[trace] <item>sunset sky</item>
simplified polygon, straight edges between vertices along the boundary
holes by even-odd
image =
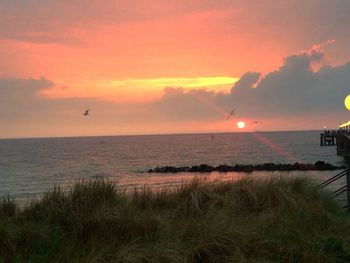
[[[96,0],[0,0],[0,138],[27,137],[174,133],[209,132],[240,132],[236,125],[239,120],[246,123],[245,131],[295,130],[335,128],[342,122],[350,120],[349,113],[344,106],[344,99],[350,92],[350,0],[292,0],[278,1],[210,0],[128,1]],[[226,116],[233,108],[237,111],[228,121]],[[89,116],[82,116],[85,109],[91,109]]]

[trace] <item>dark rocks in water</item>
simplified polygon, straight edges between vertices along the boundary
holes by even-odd
[[[326,162],[322,161],[319,160],[315,162],[314,166],[319,167],[323,166],[326,164],[324,163]]]
[[[232,166],[224,165],[218,165],[220,166],[216,167],[219,172],[230,172],[232,170]]]
[[[176,169],[180,172],[188,172],[189,171],[189,167],[180,167]]]
[[[345,168],[345,166],[341,166],[341,167],[334,166],[328,163],[326,163],[323,161],[318,161],[316,162],[315,162],[314,166],[318,168],[317,170],[336,170],[340,168]]]
[[[146,172],[151,173],[169,173],[186,172],[190,172],[189,169],[189,167],[179,167],[166,166],[162,167],[157,167],[153,169],[150,169]]]
[[[252,165],[243,165],[237,164],[233,166],[227,165],[220,165],[216,167],[205,164],[197,165],[189,167],[175,167],[171,166],[157,167],[153,169],[148,170],[149,173],[170,173],[187,172],[208,173],[216,171],[217,172],[242,172],[265,171],[303,171],[316,170],[321,171],[330,170],[345,169],[345,166],[335,166],[331,164],[327,163],[323,161],[317,161],[315,164],[305,163],[283,164],[266,163],[262,164]]]
[[[178,169],[175,167],[169,166],[165,166],[163,167],[156,167],[153,172],[160,173],[174,173],[178,172]]]
[[[189,170],[189,172],[195,172],[206,173],[213,172],[215,168],[212,166],[206,164],[202,164],[198,166],[192,166]]]

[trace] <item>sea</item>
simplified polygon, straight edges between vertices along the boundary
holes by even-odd
[[[319,141],[320,131],[294,131],[292,132],[257,132],[235,133],[197,134],[122,136],[84,137],[13,139],[0,139],[0,198],[9,196],[20,203],[24,203],[40,196],[43,192],[51,189],[56,185],[67,188],[77,181],[103,178],[110,181],[117,181],[120,186],[131,188],[147,185],[151,187],[165,187],[172,186],[197,177],[207,180],[213,179],[228,180],[240,178],[246,176],[269,176],[275,174],[282,176],[296,175],[305,176],[321,181],[340,171],[306,172],[273,172],[233,173],[223,174],[217,173],[199,174],[187,173],[165,174],[153,174],[146,171],[157,166],[189,166],[203,164],[216,165],[225,164],[229,165],[242,164],[281,163],[292,163],[299,162],[314,163],[319,160],[325,161],[335,165],[346,165],[344,159],[336,155],[336,146],[320,147]]]

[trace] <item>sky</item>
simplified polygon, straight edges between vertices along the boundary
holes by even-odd
[[[167,1],[105,0],[0,0],[0,138],[27,137],[74,136],[213,132],[300,130],[317,130],[337,128],[339,124],[350,119],[349,113],[344,106],[344,99],[350,92],[350,0],[287,0],[283,1],[261,0],[246,1],[242,0],[171,0]],[[245,129],[239,129],[236,124],[239,120],[246,123]],[[90,116],[83,116],[84,109],[90,109]],[[235,114],[227,120],[227,115],[235,108]]]

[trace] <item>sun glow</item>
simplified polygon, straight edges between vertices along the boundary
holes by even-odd
[[[212,77],[186,77],[150,78],[142,78],[138,79],[134,78],[112,80],[114,79],[97,80],[89,79],[77,81],[66,81],[60,80],[54,88],[49,89],[42,91],[43,95],[52,98],[67,98],[71,97],[80,98],[94,98],[128,102],[129,101],[149,101],[159,97],[163,94],[164,87],[181,87],[185,89],[204,89],[217,92],[228,92],[233,84],[238,80],[238,78],[226,76],[214,76]]]
[[[245,128],[246,125],[244,121],[241,121],[237,122],[237,126],[240,130],[241,129]]]

